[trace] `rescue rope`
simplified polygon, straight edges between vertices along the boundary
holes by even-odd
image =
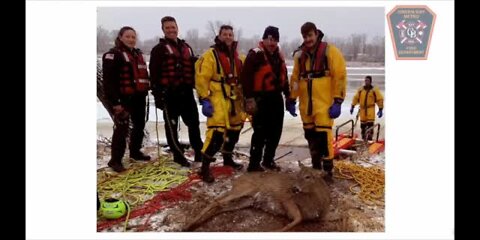
[[[188,170],[178,168],[177,165],[171,162],[161,161],[156,161],[151,163],[138,165],[132,164],[133,166],[125,172],[114,176],[100,176],[97,186],[100,196],[104,197],[112,197],[117,198],[120,196],[133,207],[141,204],[153,196],[156,192],[163,191],[177,184],[184,182],[187,178]],[[100,174],[106,175],[106,172],[100,172]]]
[[[125,220],[124,231],[126,231],[128,221],[135,218],[148,215],[143,225],[137,230],[140,231],[144,231],[148,227],[150,218],[156,213],[164,208],[171,207],[181,201],[185,201],[190,200],[192,195],[188,190],[189,186],[201,180],[197,173],[190,173],[188,177],[185,176],[185,178],[183,182],[175,187],[158,192],[150,199],[145,201],[141,206],[138,202],[136,205],[137,207],[129,212],[126,217],[112,220],[106,220],[97,222],[97,232],[109,228]],[[222,176],[230,176],[234,173],[232,167],[216,166],[212,166],[211,171],[215,178]],[[103,182],[117,181],[117,177],[111,177]],[[102,194],[100,190],[98,194]],[[97,184],[101,185],[102,183]]]
[[[127,228],[130,215],[131,210],[131,206],[127,203],[129,202],[125,202],[125,203],[127,207],[127,215],[125,219],[124,226],[124,232],[126,232]]]
[[[357,195],[361,200],[367,204],[372,205],[384,205],[385,179],[384,170],[378,166],[365,167],[351,162],[345,161],[334,161],[334,167],[336,170],[336,178],[353,180],[356,183],[352,185],[349,188],[352,193]]]
[[[169,146],[173,154],[173,150],[172,147],[176,149],[178,153],[183,153],[182,147],[178,146],[179,140],[178,142],[178,137],[176,139],[173,130],[178,131],[178,129],[173,129],[173,128],[170,121],[171,121],[170,116],[168,112],[168,108],[166,105],[163,110],[167,119],[164,119],[164,121],[168,129],[169,129],[170,135],[171,138],[174,146]],[[178,122],[179,118],[177,118],[177,126],[181,125]],[[176,135],[178,136],[178,134]]]
[[[359,117],[359,111],[357,111],[356,117],[354,123],[354,129],[356,127]]]

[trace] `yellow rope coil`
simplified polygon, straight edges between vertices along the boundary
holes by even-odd
[[[350,162],[346,161],[335,161],[334,165],[337,174],[334,176],[337,178],[347,179],[356,181],[354,182],[356,183],[350,186],[350,191],[355,194],[363,201],[367,204],[372,205],[374,204],[379,205],[384,205],[385,179],[384,170],[378,166],[366,167]]]
[[[145,164],[146,163],[133,163],[127,171],[121,174],[110,174],[105,171],[99,171],[97,174],[97,190],[100,198],[102,199],[110,197],[121,198],[129,203],[130,207],[134,207],[139,205],[152,198],[158,192],[167,190],[177,185],[182,183],[188,179],[189,169],[182,169],[176,164],[171,161],[167,161],[165,160],[156,161]]]

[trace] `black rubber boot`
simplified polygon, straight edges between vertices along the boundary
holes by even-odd
[[[280,171],[282,169],[272,160],[266,160],[264,159],[261,164],[262,167],[270,170],[276,171]]]
[[[151,157],[150,156],[145,154],[140,151],[135,151],[137,152],[130,152],[130,158],[131,158],[137,161],[147,161],[151,160]]]
[[[319,159],[314,159],[312,156],[312,168],[319,170],[322,170],[321,160]]]
[[[250,163],[247,169],[248,172],[263,172],[266,170],[258,164],[259,165],[250,165]]]
[[[240,131],[236,131],[228,130],[227,131],[225,135],[226,137],[224,142],[223,145],[222,153],[224,162],[224,166],[230,166],[236,170],[239,170],[243,168],[243,165],[237,163],[233,161],[233,157],[232,153],[234,149],[235,145],[238,141],[240,133]]]
[[[212,158],[204,154],[202,156],[202,163],[200,175],[203,181],[207,183],[211,183],[214,182],[214,178],[210,171],[210,166],[211,160]]]
[[[311,156],[312,168],[319,170],[322,170],[321,161],[321,156],[318,147],[318,139],[316,138],[316,134],[314,129],[305,129],[305,136],[307,140]]]
[[[120,123],[119,123],[117,118],[115,121],[114,130],[112,138],[111,153],[111,159],[108,163],[108,166],[112,168],[115,172],[122,172],[126,170],[122,164],[122,159],[124,155],[126,147],[126,137],[128,134],[128,124]]]
[[[120,161],[112,159],[108,162],[108,166],[112,168],[114,171],[119,173],[124,171],[126,170],[123,166],[121,162],[121,159]]]
[[[194,162],[202,162],[202,153],[200,149],[199,150],[195,150]]]
[[[192,166],[190,164],[183,154],[180,154],[176,152],[173,153],[174,158],[174,162],[179,164],[184,167],[188,167]]]
[[[223,165],[225,166],[229,166],[236,170],[241,170],[243,167],[243,165],[235,162],[233,160],[232,153],[222,153],[223,157]]]
[[[324,179],[325,179],[327,183],[332,183],[333,181],[333,160],[331,159],[324,159],[322,160],[323,164],[323,169],[327,174]]]
[[[264,172],[265,170],[264,168],[260,166],[260,160],[255,158],[250,157],[250,161],[247,170],[249,172]]]
[[[109,162],[108,161],[108,166],[112,168],[115,172],[122,172],[126,170],[122,164],[122,160],[125,150],[125,144],[123,144],[123,146],[120,144],[112,144],[112,153],[111,151],[112,156]],[[120,147],[117,145],[121,145]]]

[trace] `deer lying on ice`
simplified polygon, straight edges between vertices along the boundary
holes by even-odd
[[[205,208],[191,221],[183,228],[186,231],[190,231],[205,221],[216,215],[224,212],[237,210],[250,207],[260,208],[281,215],[287,216],[293,221],[277,231],[286,231],[298,224],[303,220],[322,219],[328,211],[331,200],[329,188],[324,181],[320,171],[305,166],[299,161],[300,171],[295,173],[273,172],[253,172],[242,175],[233,181],[231,190],[217,198],[209,205]]]

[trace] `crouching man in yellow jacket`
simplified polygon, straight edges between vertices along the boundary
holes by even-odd
[[[200,173],[202,180],[209,183],[215,181],[209,170],[210,163],[215,161],[214,155],[221,149],[223,157],[223,164],[239,170],[244,166],[233,161],[232,154],[235,145],[238,141],[239,137],[246,115],[243,108],[243,99],[241,86],[238,77],[240,76],[244,57],[240,57],[236,49],[237,43],[234,39],[233,28],[228,25],[222,25],[214,45],[202,55],[195,65],[196,77],[196,88],[202,108],[202,112],[207,118],[207,126],[206,137],[202,152],[202,164]]]
[[[372,85],[372,76],[365,76],[365,85],[358,89],[352,101],[350,112],[352,115],[356,104],[359,104],[360,106],[359,112],[361,124],[361,131],[362,139],[367,140],[372,140],[372,133],[370,130],[367,134],[366,130],[370,128],[374,125],[375,119],[375,104],[378,104],[379,110],[377,114],[380,119],[383,115],[383,102],[384,98],[378,87]]]
[[[307,22],[301,26],[301,31],[304,41],[300,50],[295,53],[294,58],[294,67],[290,82],[291,94],[288,105],[294,104],[298,96],[300,100],[299,107],[305,133],[305,137],[308,143],[312,159],[312,167],[321,170],[323,165],[323,170],[328,173],[328,178],[331,179],[332,175],[334,153],[332,139],[333,141],[332,128],[335,118],[339,117],[341,110],[341,105],[345,97],[346,89],[346,68],[345,61],[341,52],[333,45],[322,41],[323,34],[312,22]],[[290,112],[295,111],[294,107]]]

